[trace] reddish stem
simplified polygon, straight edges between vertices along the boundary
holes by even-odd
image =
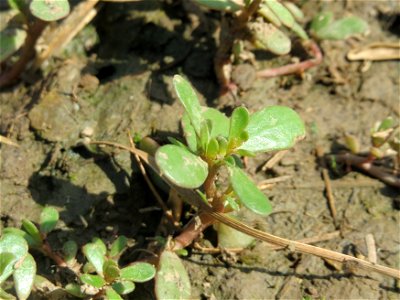
[[[47,241],[44,241],[41,249],[44,254],[50,258],[60,267],[67,267],[67,265],[63,258],[58,255],[53,251],[51,247]]]
[[[323,56],[321,50],[315,42],[311,41],[309,45],[309,49],[310,53],[314,56],[314,58],[304,61],[297,63],[295,63],[280,67],[276,68],[268,69],[257,72],[257,76],[261,78],[267,78],[285,75],[294,74],[296,73],[301,74],[307,69],[311,68],[318,65],[322,62]]]

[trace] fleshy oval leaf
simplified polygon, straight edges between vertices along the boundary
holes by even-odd
[[[161,300],[174,299],[189,299],[191,295],[191,288],[190,281],[189,277],[185,268],[177,254],[171,251],[165,250],[161,255],[159,263],[159,267],[156,275],[155,282],[155,291],[157,298]]]
[[[25,40],[26,36],[26,31],[19,29],[6,29],[0,32],[0,62],[4,61],[6,59],[20,48],[23,44]]]
[[[52,231],[55,227],[57,223],[59,218],[59,214],[57,210],[53,207],[48,206],[44,208],[40,216],[40,223],[39,221],[40,226],[40,230],[41,232],[46,234]]]
[[[197,95],[190,83],[180,75],[175,75],[173,79],[173,83],[177,94],[179,99],[184,107],[187,113],[191,123],[197,135],[200,135],[200,129],[202,120],[201,107],[199,103]]]
[[[131,281],[118,281],[112,284],[112,288],[119,294],[121,295],[125,295],[131,293],[135,288],[135,284]]]
[[[253,35],[253,42],[256,47],[262,49],[267,50],[277,55],[283,55],[289,53],[291,48],[291,41],[285,34],[272,24],[266,23],[254,23],[249,25],[249,27]]]
[[[229,0],[195,0],[195,2],[206,7],[210,9],[227,12],[234,12],[239,10],[244,7],[243,3],[242,6],[239,1]]]
[[[87,295],[82,292],[81,287],[79,284],[73,283],[68,283],[65,287],[65,291],[74,296],[78,298],[83,298],[87,296]]]
[[[15,270],[13,273],[14,284],[16,292],[18,299],[24,300],[28,298],[31,292],[33,285],[36,273],[36,263],[33,257],[28,253],[23,260]]]
[[[43,0],[32,0],[30,6],[30,10],[33,15],[38,18],[42,20],[50,22],[58,20],[68,15],[70,11],[70,6],[68,0],[59,0],[55,1]]]
[[[155,276],[156,270],[154,266],[148,263],[142,262],[138,262],[122,269],[121,270],[120,278],[123,279],[132,281],[137,282],[145,282],[150,280]]]
[[[103,266],[105,259],[103,252],[103,251],[99,245],[92,243],[88,243],[90,244],[86,244],[83,248],[83,252],[86,257],[91,264],[92,264],[96,271],[99,275],[103,276]]]
[[[216,109],[207,107],[202,107],[202,114],[203,118],[211,121],[212,123],[212,128],[210,134],[210,138],[219,136],[228,137],[229,131],[229,118],[225,115]]]
[[[78,250],[78,246],[76,242],[72,240],[67,240],[63,245],[63,246],[62,250],[64,255],[64,259],[67,263],[72,261],[74,260]]]
[[[112,243],[111,248],[109,252],[109,256],[113,258],[118,257],[124,252],[127,247],[127,244],[128,240],[125,236],[121,235]]]
[[[86,274],[81,274],[83,275],[79,276],[80,280],[84,283],[92,286],[96,288],[102,288],[106,283],[106,281],[102,277],[98,275]]]
[[[290,108],[282,106],[272,106],[264,109],[251,115],[249,123],[246,129],[249,135],[249,139],[238,148],[239,149],[254,153],[265,152],[286,149],[292,147],[296,142],[305,136],[305,127],[303,122],[295,111]]]
[[[42,243],[42,238],[40,233],[39,230],[36,225],[31,222],[30,220],[25,219],[23,220],[22,221],[22,225],[23,229],[27,232],[34,241],[35,244],[41,245]]]
[[[239,168],[234,166],[228,165],[230,172],[230,181],[233,189],[236,194],[240,200],[247,208],[256,213],[263,215],[267,215],[272,211],[272,207],[267,197],[258,188],[250,178]]]
[[[291,28],[295,22],[294,18],[288,9],[283,5],[279,2],[275,0],[269,0],[264,2],[266,6],[268,6],[270,9],[279,19],[286,27]]]
[[[107,287],[106,292],[106,299],[109,300],[123,300],[123,298],[111,287]]]
[[[120,270],[118,266],[118,263],[111,259],[108,259],[103,265],[103,269],[104,277],[107,282],[112,282],[120,276]]]
[[[244,107],[237,107],[233,112],[230,119],[229,140],[235,139],[235,138],[240,140],[242,132],[244,131],[248,124],[249,120],[249,114],[248,110]]]
[[[361,34],[368,30],[368,24],[362,19],[355,16],[348,17],[337,20],[330,24],[315,32],[316,36],[321,39],[334,40],[340,40],[345,39],[356,34]]]
[[[178,186],[186,188],[196,188],[202,185],[208,174],[208,165],[202,159],[183,148],[173,145],[167,145],[160,147],[156,153],[155,158],[158,166],[163,174],[171,181]]]

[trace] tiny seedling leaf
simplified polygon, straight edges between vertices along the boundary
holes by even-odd
[[[231,0],[195,0],[195,2],[206,7],[210,9],[227,12],[234,12],[239,10],[244,6],[239,4],[239,1]]]
[[[5,254],[6,258],[8,262],[4,267],[0,276],[0,283],[4,282],[13,272],[13,267],[16,262],[20,260],[27,255],[28,251],[28,245],[25,239],[18,235],[10,233],[6,233],[1,237],[0,242],[0,253],[1,259],[3,259],[4,253],[9,253],[7,254]],[[8,261],[10,257],[9,252],[13,254],[14,260],[11,262]]]
[[[52,231],[55,227],[57,223],[59,218],[59,214],[57,210],[53,207],[48,206],[44,208],[40,216],[40,230],[41,232],[46,234]]]
[[[98,246],[100,250],[103,255],[106,255],[107,251],[107,248],[105,244],[102,239],[98,238],[99,237],[95,237],[92,239],[92,243]]]
[[[104,253],[102,247],[94,243],[88,243],[90,244],[86,244],[83,248],[83,252],[86,257],[91,264],[92,264],[96,271],[99,275],[103,276],[103,266],[105,259]]]
[[[230,227],[220,222],[216,224],[216,228],[218,235],[218,246],[224,248],[245,248],[249,246],[254,242],[254,238]]]
[[[189,277],[184,266],[181,261],[177,254],[171,251],[164,250],[160,257],[159,266],[156,276],[155,281],[155,291],[157,299],[163,300],[170,299],[189,299],[191,295],[191,287]]]
[[[289,53],[291,48],[291,40],[280,30],[272,24],[268,23],[259,23],[255,24],[250,24],[249,27],[253,35],[253,42],[256,47],[262,49],[267,50],[277,55],[283,55]]]
[[[286,27],[291,28],[295,22],[293,15],[290,12],[286,7],[279,2],[275,0],[269,0],[264,2],[266,6],[268,6],[270,9],[279,19]]]
[[[229,119],[228,117],[216,109],[212,108],[204,107],[202,107],[202,114],[203,118],[211,121],[212,125],[211,131],[210,133],[210,137],[217,137],[219,136],[228,137],[229,131],[229,125],[230,127]]]
[[[325,11],[327,12],[322,12],[316,15],[313,19],[310,26],[310,31],[314,34],[326,27],[333,21],[333,13],[330,11]]]
[[[41,245],[42,243],[42,238],[40,233],[38,229],[35,224],[34,224],[29,220],[25,219],[23,220],[22,221],[22,226],[25,231],[32,237],[35,243],[36,244]]]
[[[14,284],[15,288],[18,298],[22,300],[27,299],[32,289],[36,273],[36,263],[33,257],[28,253],[23,260],[15,270],[13,273]]]
[[[9,233],[18,235],[24,238],[27,242],[29,246],[29,247],[36,248],[40,246],[40,244],[36,243],[36,242],[27,232],[17,228],[12,227],[8,227],[3,230],[3,234]]]
[[[288,107],[278,106],[272,106],[264,109],[251,115],[249,123],[246,129],[249,135],[249,139],[238,148],[244,150],[254,153],[265,152],[286,149],[292,147],[295,143],[297,141],[305,136],[305,128],[303,123],[297,113]]]
[[[181,187],[188,188],[196,188],[202,185],[208,174],[208,165],[201,158],[182,148],[175,145],[166,145],[159,148],[155,156],[157,164],[166,178]]]
[[[259,8],[258,13],[268,21],[270,22],[277,27],[280,27],[282,24],[280,20],[271,10],[263,1],[260,5],[260,10]]]
[[[118,263],[111,259],[109,259],[103,264],[103,268],[104,278],[105,278],[107,282],[112,282],[117,278],[120,276],[120,270],[118,266]]]
[[[355,16],[352,16],[344,18],[335,21],[315,32],[316,36],[321,39],[334,40],[340,40],[345,39],[356,34],[360,34],[365,32],[368,28],[368,24],[363,20]]]
[[[107,287],[106,292],[106,299],[109,300],[123,300],[123,298],[111,287]]]
[[[66,291],[70,294],[74,296],[79,298],[83,298],[87,296],[87,295],[82,292],[81,287],[79,284],[73,283],[68,283],[65,287],[65,291]]]
[[[202,121],[201,123],[200,132],[200,142],[201,148],[202,148],[204,152],[206,152],[206,148],[208,144],[210,136],[209,126],[208,126],[206,121]]]
[[[112,243],[111,248],[109,252],[109,256],[113,258],[117,258],[124,252],[127,247],[127,239],[125,236],[121,235]]]
[[[231,141],[235,139],[239,140],[240,142],[242,132],[244,131],[248,124],[249,120],[249,115],[248,110],[244,107],[239,107],[234,110],[230,119],[229,140]]]
[[[6,59],[20,48],[23,44],[27,35],[25,31],[20,29],[6,29],[0,32],[0,62],[4,61]]]
[[[233,166],[228,165],[230,172],[230,181],[233,189],[236,194],[242,203],[249,209],[254,212],[262,215],[266,215],[270,213],[272,209],[271,205],[268,199],[257,187],[244,172],[240,168]]]
[[[92,286],[96,288],[102,288],[106,283],[106,282],[102,277],[98,275],[87,274],[83,274],[78,278],[84,283]]]
[[[30,6],[30,10],[33,15],[38,18],[44,21],[48,21],[49,22],[58,20],[68,15],[70,11],[70,8],[68,0],[59,0],[55,1],[43,0],[32,0]]]
[[[301,22],[304,20],[304,15],[301,9],[293,3],[292,2],[284,1],[283,4],[290,12],[296,20],[296,21]]]
[[[78,246],[76,242],[72,240],[69,240],[63,244],[63,248],[62,248],[64,256],[65,261],[68,262],[74,260],[78,250]]]
[[[173,79],[173,83],[177,94],[179,99],[184,107],[187,113],[191,123],[197,135],[200,135],[200,128],[202,120],[201,107],[199,103],[198,98],[194,90],[189,82],[179,75],[175,75]]]
[[[216,138],[211,138],[207,146],[206,156],[211,159],[215,158],[219,153],[219,146],[218,142]]]
[[[114,283],[113,282],[112,287],[118,294],[123,295],[131,293],[135,288],[135,284],[131,281],[118,281]]]
[[[120,278],[123,279],[132,281],[137,282],[145,282],[152,279],[155,276],[156,270],[154,266],[148,263],[142,262],[138,262],[122,269],[121,270]]]

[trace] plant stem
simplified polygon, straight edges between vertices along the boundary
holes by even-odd
[[[44,241],[41,249],[43,253],[44,254],[48,257],[52,259],[59,267],[68,267],[66,262],[65,262],[63,258],[56,254],[52,249],[50,245],[47,241]]]
[[[16,81],[20,75],[24,70],[26,66],[34,55],[35,53],[35,45],[37,40],[47,25],[48,23],[37,18],[32,25],[28,27],[27,35],[21,55],[18,61],[6,72],[0,76],[0,87],[2,87],[10,85]]]
[[[323,56],[321,51],[318,46],[314,41],[310,41],[308,46],[310,52],[314,57],[314,58],[301,62],[295,63],[280,67],[276,68],[268,69],[257,72],[257,76],[260,78],[267,78],[286,75],[298,73],[299,74],[303,73],[307,69],[311,68],[318,65],[322,62]]]

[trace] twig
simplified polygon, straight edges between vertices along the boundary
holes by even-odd
[[[314,58],[301,62],[295,63],[280,67],[258,71],[256,75],[260,78],[268,78],[285,75],[293,74],[297,73],[301,74],[307,69],[311,68],[318,65],[322,62],[323,56],[321,51],[318,46],[315,42],[311,41],[309,45],[311,54],[315,57]]]
[[[349,153],[344,153],[346,154],[342,154],[332,155],[332,156],[337,162],[344,163],[348,164],[359,169],[373,177],[374,177],[389,185],[399,188],[400,186],[400,178],[394,174],[390,173],[390,169],[385,168],[373,165],[373,163],[365,160],[367,159],[361,156]]]
[[[367,245],[368,256],[368,260],[372,263],[377,263],[377,257],[375,240],[373,235],[371,234],[367,234],[365,237],[366,247]]]
[[[282,176],[281,176],[264,180],[258,183],[257,187],[262,190],[269,188],[276,183],[285,181],[293,177],[290,175],[284,175]]]
[[[255,229],[220,212],[215,212],[213,208],[203,201],[202,199],[195,191],[182,188],[177,186],[164,177],[163,178],[170,187],[174,189],[190,204],[201,209],[212,217],[224,224],[232,228],[265,242],[287,248],[302,253],[311,254],[322,258],[329,259],[345,264],[351,264],[359,268],[400,279],[400,270],[376,264],[356,258],[352,256],[333,251],[302,243],[286,239]],[[136,154],[156,172],[160,173],[153,158],[141,150],[129,148],[120,144],[104,141],[94,141],[90,144],[107,145],[126,150]]]
[[[266,162],[261,169],[263,171],[265,171],[269,169],[272,169],[275,164],[280,161],[283,157],[288,151],[289,150],[283,150],[274,154],[273,157]]]
[[[330,209],[334,224],[335,224],[336,228],[338,224],[337,221],[337,213],[335,204],[335,200],[333,194],[328,172],[326,162],[324,158],[324,154],[323,150],[321,146],[316,146],[316,154],[320,162],[322,176],[325,184],[326,190],[326,196],[328,200],[329,209]]]

